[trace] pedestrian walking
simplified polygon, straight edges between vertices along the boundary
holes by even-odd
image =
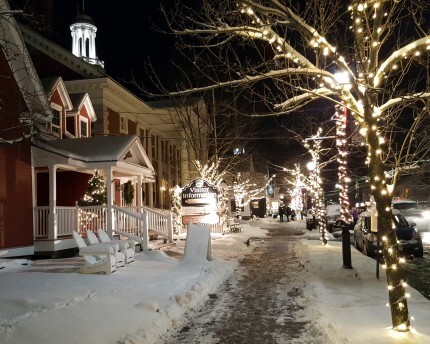
[[[283,206],[280,206],[279,209],[280,222],[283,222],[284,209]]]
[[[287,206],[286,208],[286,212],[287,222],[291,221],[290,220],[291,212],[291,207]]]

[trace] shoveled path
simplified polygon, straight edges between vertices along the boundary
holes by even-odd
[[[178,332],[168,339],[164,339],[162,343],[229,343],[245,343],[249,344],[276,343],[309,343],[301,338],[307,324],[297,318],[297,312],[304,306],[300,303],[301,289],[297,282],[296,278],[304,266],[305,262],[301,262],[297,254],[294,243],[297,236],[303,234],[302,230],[296,229],[292,222],[288,223],[271,222],[273,223],[261,223],[262,228],[269,230],[269,237],[262,240],[257,240],[255,250],[241,261],[240,266],[222,286],[217,293],[210,295],[209,299],[200,310],[188,315],[186,323]]]

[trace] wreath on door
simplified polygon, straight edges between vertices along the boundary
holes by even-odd
[[[132,181],[128,181],[128,182],[124,184],[124,188],[123,195],[125,204],[128,205],[132,204],[134,199],[134,187],[132,183]]]

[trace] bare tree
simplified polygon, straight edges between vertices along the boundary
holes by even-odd
[[[176,106],[169,112],[171,117],[171,122],[175,130],[183,140],[187,153],[187,157],[192,165],[191,167],[216,165],[216,169],[220,175],[225,173],[242,160],[242,156],[234,154],[234,148],[242,150],[246,141],[242,140],[244,136],[252,138],[253,132],[252,126],[240,119],[235,108],[232,108],[228,101],[219,101],[215,102],[213,96],[207,97],[202,96],[200,97],[187,97],[174,99]],[[194,170],[200,174],[199,167]],[[218,163],[221,158],[224,163]]]
[[[0,1],[0,48],[6,62],[0,73],[0,84],[4,87],[11,87],[10,79],[14,79],[19,92],[13,100],[0,97],[0,144],[13,144],[21,142],[25,140],[39,136],[44,133],[45,123],[50,122],[50,118],[51,111],[44,92],[41,86],[40,82],[26,48],[21,38],[19,29],[13,15],[22,13],[19,11],[11,11],[6,1]]]
[[[397,177],[389,171],[398,171],[402,164],[411,164],[419,160],[416,154],[428,152],[416,142],[420,119],[428,117],[428,55],[430,43],[428,16],[429,4],[425,1],[373,0],[363,1],[353,0],[347,9],[341,0],[286,1],[270,0],[228,0],[204,1],[198,11],[186,6],[176,9],[173,16],[167,16],[173,32],[183,39],[183,48],[193,47],[191,58],[197,70],[204,72],[209,81],[205,86],[181,85],[180,90],[171,94],[184,94],[221,87],[248,88],[254,102],[266,106],[266,113],[256,106],[254,116],[269,116],[293,113],[301,107],[320,98],[345,106],[355,119],[365,139],[372,193],[376,203],[379,230],[382,235],[383,255],[387,268],[387,277],[393,328],[400,331],[409,331],[410,323],[404,283],[398,269],[399,255],[395,231],[392,227],[391,188]],[[400,118],[405,119],[403,136],[392,129],[400,124]],[[396,147],[390,139],[404,139]],[[337,72],[346,77],[345,82],[337,77]]]

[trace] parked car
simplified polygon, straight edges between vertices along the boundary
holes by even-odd
[[[397,210],[393,208],[393,213],[398,243],[399,252],[403,255],[413,255],[416,257],[423,257],[423,246],[421,237],[417,229],[409,223],[401,213]],[[377,248],[377,233],[371,231],[371,220],[370,211],[365,211],[359,215],[357,222],[354,228],[353,241],[354,239],[354,246],[364,254],[368,256],[375,256]]]
[[[333,227],[335,223],[340,217],[340,204],[331,204],[326,206],[325,213],[326,225],[328,232],[332,233],[333,231]]]
[[[421,231],[430,231],[430,209],[425,208],[420,205],[416,201],[408,199],[403,199],[401,200],[393,200],[392,203],[393,209],[399,210],[402,215],[406,218],[409,223],[415,223],[417,228]]]
[[[340,218],[340,217],[336,220],[331,229],[331,232],[335,238],[337,237],[341,237],[342,235],[342,231],[345,225],[346,226],[347,226],[349,231],[353,231],[354,229],[354,222],[352,216],[350,216],[349,221],[348,223]]]

